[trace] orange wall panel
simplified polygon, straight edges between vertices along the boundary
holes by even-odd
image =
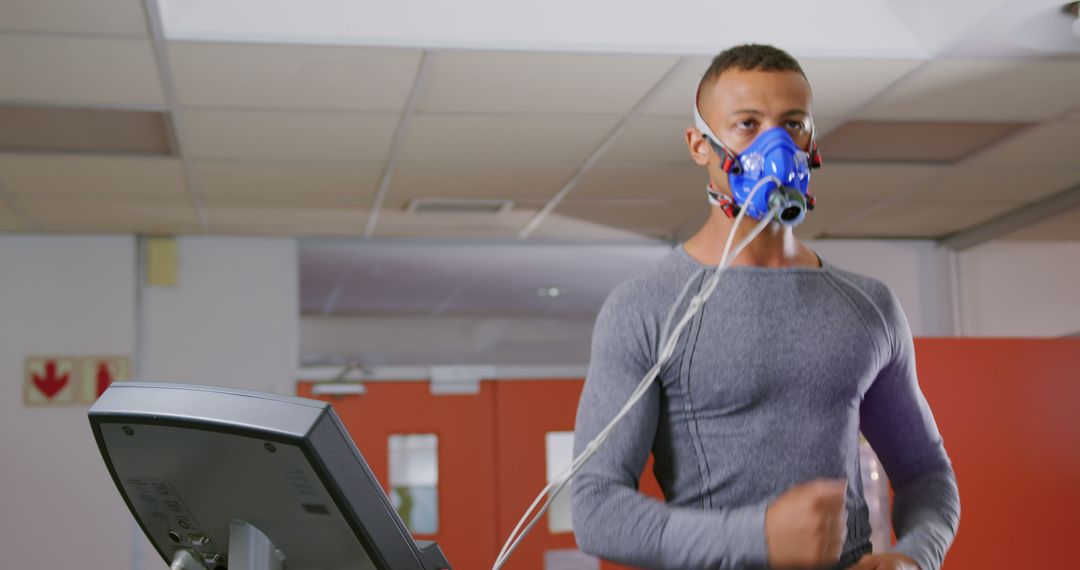
[[[933,410],[958,477],[962,508],[960,530],[944,566],[948,570],[971,570],[987,568],[1076,568],[1070,547],[1080,534],[1080,523],[1075,522],[1080,511],[1080,339],[918,339],[916,345],[920,383]]]
[[[554,431],[573,431],[577,403],[583,384],[581,380],[514,380],[500,382],[497,389],[495,422],[496,430],[498,507],[499,511],[498,524],[500,543],[504,541],[537,495],[546,485],[546,433]],[[508,570],[538,570],[543,567],[544,551],[550,549],[577,548],[572,533],[551,533],[545,516],[534,528],[528,537],[523,541],[504,567]]]

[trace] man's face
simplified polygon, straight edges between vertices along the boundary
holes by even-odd
[[[799,147],[808,151],[812,134],[811,106],[812,96],[809,84],[800,73],[792,71],[749,71],[738,69],[728,69],[713,84],[703,86],[699,103],[700,112],[713,131],[728,149],[737,154],[745,150],[760,133],[777,126],[784,127]],[[695,128],[689,128],[686,133],[687,141],[693,160],[703,166],[707,165],[714,187],[722,190],[727,188],[727,178],[718,168],[723,161]]]

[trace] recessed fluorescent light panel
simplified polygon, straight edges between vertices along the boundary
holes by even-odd
[[[9,105],[0,107],[0,151],[89,153],[96,154],[171,155],[176,154],[169,135],[167,114],[162,112]]]

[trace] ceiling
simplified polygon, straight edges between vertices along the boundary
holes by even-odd
[[[944,238],[988,223],[1080,186],[1080,45],[1058,3],[1039,0],[884,1],[832,0],[792,17],[801,25],[763,30],[742,23],[791,9],[778,0],[742,5],[734,18],[725,6],[680,0],[633,9],[616,1],[534,3],[418,0],[403,3],[333,0],[269,4],[247,0],[0,0],[0,232],[111,232],[317,236],[389,239],[626,243],[674,242],[691,234],[705,217],[704,173],[689,161],[683,141],[690,96],[711,52],[744,41],[775,42],[800,58],[815,91],[815,118],[826,163],[811,182],[820,204],[797,231],[804,237]],[[1043,220],[1006,235],[1014,239],[1080,239],[1076,209],[1048,212]],[[410,212],[412,200],[504,200],[510,205],[492,213]]]

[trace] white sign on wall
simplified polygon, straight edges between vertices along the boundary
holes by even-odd
[[[93,403],[112,382],[128,380],[130,367],[129,360],[126,356],[30,356],[25,359],[24,368],[24,403],[29,406],[72,405],[85,405]]]

